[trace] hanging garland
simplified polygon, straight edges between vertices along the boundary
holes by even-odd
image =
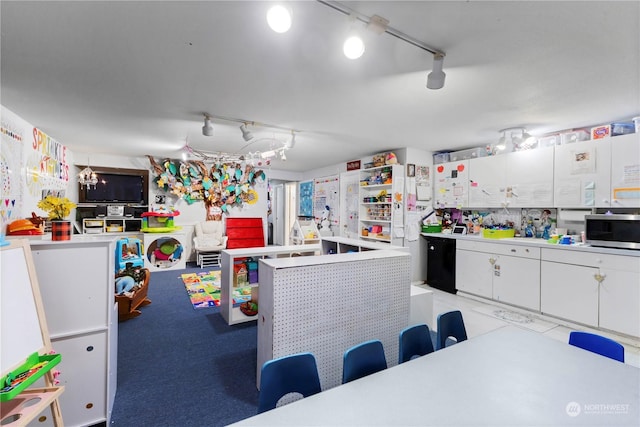
[[[262,180],[266,178],[263,170],[255,170],[254,166],[249,164],[244,165],[232,162],[226,163],[216,162],[209,167],[201,160],[183,161],[166,159],[159,163],[151,156],[147,155],[155,174],[153,181],[157,184],[158,188],[182,198],[189,204],[202,200],[207,210],[207,219],[214,219],[222,213],[227,213],[232,206],[241,207],[244,203],[253,204],[258,201],[258,193],[252,188],[258,179]]]

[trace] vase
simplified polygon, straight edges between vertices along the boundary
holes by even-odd
[[[52,238],[53,241],[66,241],[71,239],[71,233],[72,229],[71,225],[71,221],[65,220],[51,220]]]

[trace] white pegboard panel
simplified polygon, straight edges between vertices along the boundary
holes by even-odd
[[[269,359],[306,351],[313,353],[317,361],[323,390],[341,385],[343,353],[346,349],[361,342],[372,339],[379,339],[383,343],[389,368],[397,364],[399,332],[408,325],[410,290],[410,255],[390,251],[388,256],[382,258],[358,254],[356,260],[346,260],[328,257],[327,263],[282,268],[267,266],[261,270],[261,316],[265,316],[265,322],[259,322],[259,336],[266,337],[265,331],[260,332],[260,328],[272,329],[271,344],[259,340],[258,357],[259,364]],[[270,277],[263,282],[263,271]]]

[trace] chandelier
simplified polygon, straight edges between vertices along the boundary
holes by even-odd
[[[91,166],[86,166],[78,175],[78,181],[80,185],[81,189],[86,185],[89,189],[93,184],[94,190],[98,181],[97,174],[89,167]]]

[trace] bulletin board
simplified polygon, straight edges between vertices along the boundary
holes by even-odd
[[[305,217],[313,217],[313,205],[314,183],[313,181],[305,181],[299,183],[299,204],[298,215]]]
[[[329,206],[330,210],[330,215],[329,219],[332,226],[338,226],[340,222],[339,218],[340,200],[339,196],[340,192],[340,188],[339,175],[320,178],[314,180],[314,218],[319,222],[322,218],[322,214],[325,209],[325,206]]]

